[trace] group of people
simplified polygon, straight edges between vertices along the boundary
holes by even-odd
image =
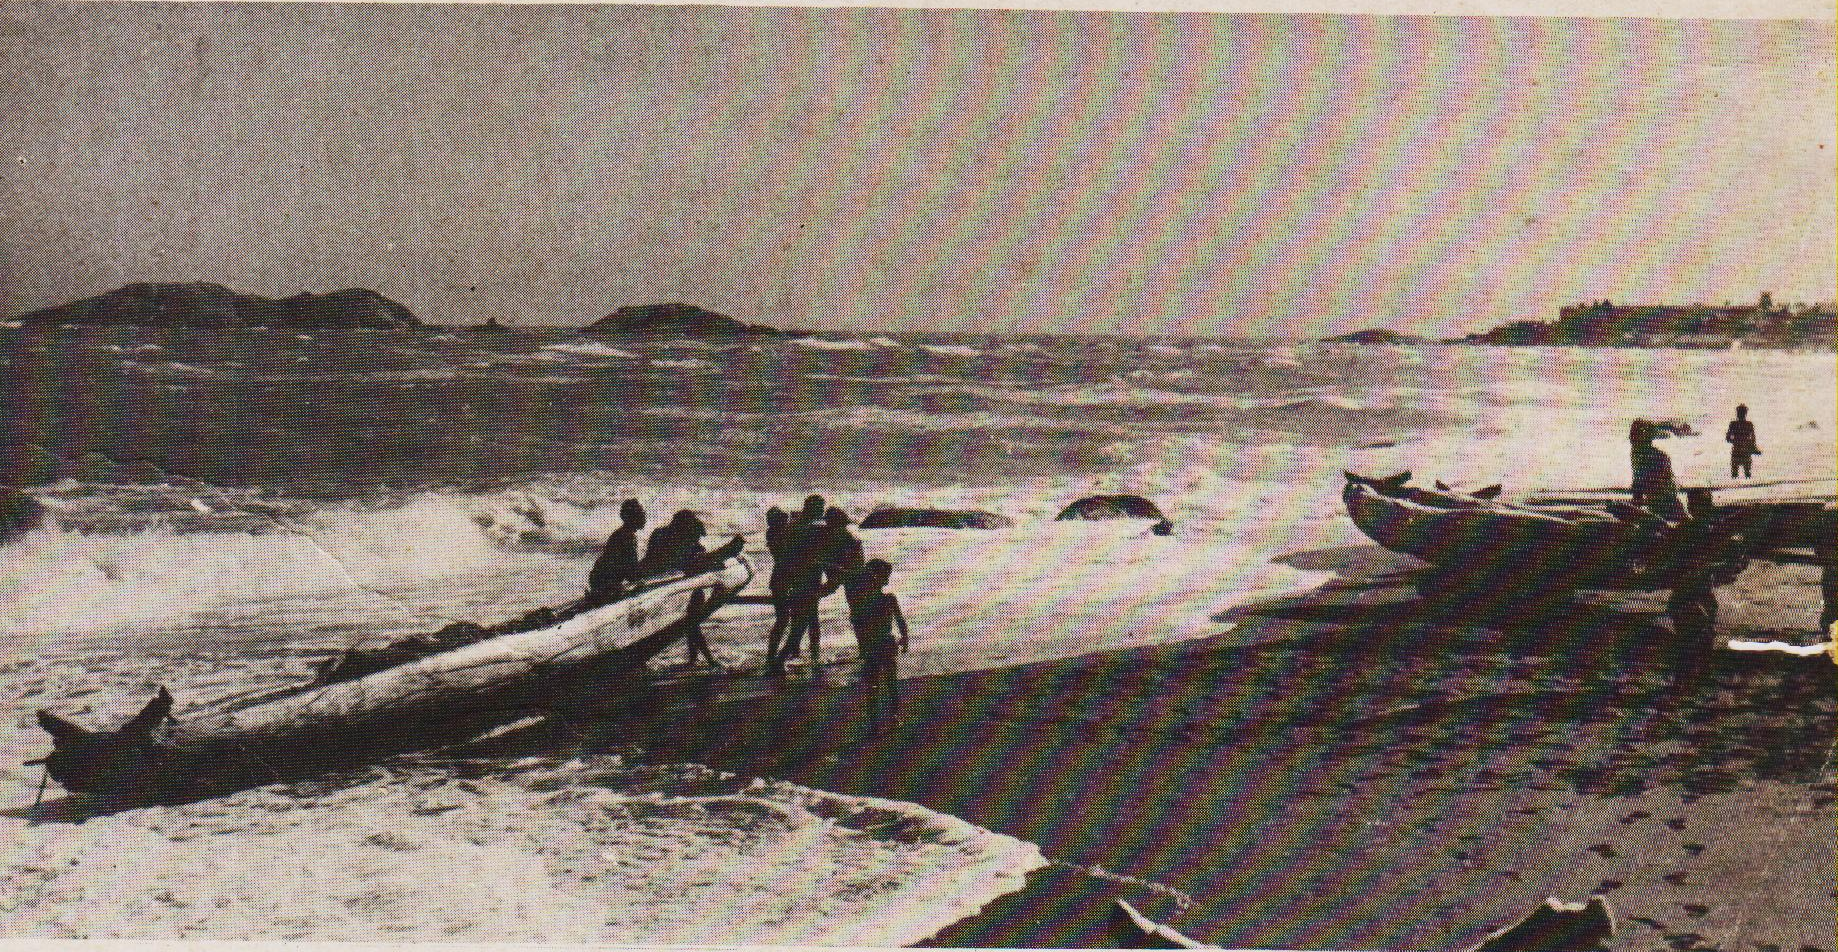
[[[1678,497],[1679,490],[1669,456],[1653,443],[1667,431],[1666,425],[1638,418],[1630,427],[1632,481],[1631,490],[1633,504],[1647,508],[1663,518],[1675,521],[1683,520],[1687,514]],[[1747,405],[1737,405],[1734,418],[1726,428],[1725,440],[1730,446],[1730,478],[1753,478],[1753,457],[1761,455],[1754,423],[1748,419]]]
[[[770,674],[784,675],[787,660],[801,655],[807,643],[813,669],[821,663],[821,602],[839,590],[843,592],[858,645],[872,721],[878,725],[884,708],[889,719],[898,718],[897,658],[910,644],[909,629],[897,597],[884,589],[892,577],[892,565],[883,559],[866,559],[862,544],[850,530],[851,520],[843,508],[827,506],[823,497],[812,494],[794,516],[774,506],[766,514],[765,542],[773,563],[768,585],[775,618],[768,635],[766,667]],[[629,596],[645,579],[676,570],[690,575],[738,552],[743,541],[738,537],[712,554],[701,546],[707,529],[691,510],[679,510],[670,522],[651,533],[641,558],[637,542],[648,517],[638,500],[626,500],[621,507],[621,525],[611,534],[589,575],[585,605],[593,608]],[[685,626],[690,665],[704,661],[720,667],[696,624]]]

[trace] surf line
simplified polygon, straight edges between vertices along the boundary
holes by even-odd
[[[1124,874],[1114,873],[1105,869],[1099,865],[1079,865],[1056,860],[1048,860],[1050,866],[1081,873],[1103,881],[1140,888],[1170,898],[1182,912],[1191,907],[1195,902],[1194,897],[1172,886]]]

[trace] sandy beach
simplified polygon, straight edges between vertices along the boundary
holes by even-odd
[[[638,745],[658,760],[685,760],[833,791],[914,802],[1038,844],[1051,865],[1013,893],[932,940],[946,946],[1107,945],[1123,941],[1108,907],[1119,896],[1202,941],[1237,947],[1458,949],[1552,897],[1607,896],[1620,921],[1616,949],[1831,949],[1834,930],[1833,869],[1833,667],[1827,659],[1719,650],[1699,683],[1675,685],[1662,595],[1615,593],[1527,606],[1424,602],[1409,584],[1411,563],[1371,546],[1294,553],[1283,561],[1335,577],[1318,591],[1236,608],[1216,618],[1229,636],[1013,667],[906,680],[904,723],[870,739],[844,664],[815,686],[801,670],[781,685],[764,678],[680,680],[633,702],[626,716],[586,730],[582,747]],[[1723,592],[1723,636],[1811,643],[1819,604],[1814,569],[1757,564]]]

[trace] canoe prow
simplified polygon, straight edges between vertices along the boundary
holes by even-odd
[[[752,580],[755,572],[746,558],[737,555],[703,573],[666,581],[625,600],[583,611],[549,627],[492,638],[342,682],[306,686],[249,706],[207,708],[172,720],[173,697],[164,690],[137,716],[112,732],[87,729],[49,711],[39,712],[39,722],[52,737],[54,749],[43,761],[51,778],[70,791],[148,799],[200,784],[262,782],[297,773],[448,744],[582,694],[602,695],[612,683],[634,674],[682,635],[686,625],[705,619]]]

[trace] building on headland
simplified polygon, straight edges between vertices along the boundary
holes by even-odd
[[[1549,345],[1677,347],[1726,347],[1739,340],[1745,346],[1780,347],[1833,347],[1838,335],[1838,306],[1832,303],[1776,305],[1771,293],[1763,292],[1755,305],[1617,305],[1607,299],[1562,307],[1556,322],[1520,321],[1463,338],[1459,342]]]

